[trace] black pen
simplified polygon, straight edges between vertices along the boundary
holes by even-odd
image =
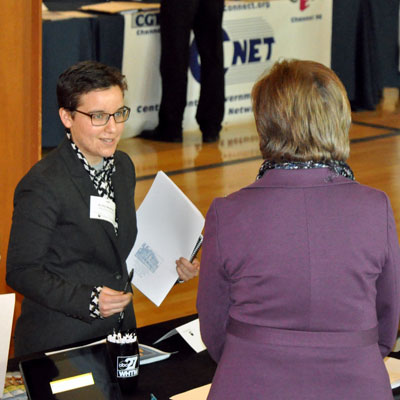
[[[128,288],[130,292],[131,290],[132,292],[131,283],[132,279],[133,279],[134,270],[133,267],[129,274],[124,289],[124,294],[128,292]]]
[[[196,256],[202,244],[203,240],[203,235],[200,234],[200,235],[196,244],[194,248],[190,257],[189,261],[192,262]]]
[[[203,236],[201,233],[192,252],[189,259],[189,262],[192,263],[201,247],[203,240]],[[183,280],[182,280],[178,277],[177,283],[182,283],[185,281]]]
[[[129,274],[124,289],[123,293],[125,294],[129,291],[132,291],[131,282],[133,277],[134,271],[133,267]],[[120,332],[122,327],[122,323],[124,318],[124,311],[121,311],[119,315],[118,322],[118,331]]]

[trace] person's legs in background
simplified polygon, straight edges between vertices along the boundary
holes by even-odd
[[[161,54],[160,69],[162,84],[162,94],[159,112],[159,122],[156,129],[143,131],[141,136],[148,139],[172,142],[182,142],[182,125],[187,96],[188,71],[190,54],[190,35],[193,28],[201,62],[201,85],[199,103],[196,114],[196,118],[203,135],[203,141],[210,142],[218,140],[224,113],[224,73],[222,21],[224,5],[224,0],[162,0],[161,5],[160,23],[161,41]]]
[[[225,98],[224,83],[224,67],[222,22],[224,6],[224,0],[200,0],[200,5],[195,18],[194,27],[194,31],[201,62],[201,89],[198,108],[197,107],[196,119],[202,132],[204,142],[212,142],[218,140],[224,113]]]
[[[178,142],[182,142],[182,123],[184,110],[186,105],[187,89],[187,79],[189,60],[190,35],[194,20],[195,15],[199,0],[162,0],[161,5],[160,17],[161,51],[160,69],[162,85],[162,95],[159,113],[159,123],[155,130],[142,132],[143,138],[165,141]]]

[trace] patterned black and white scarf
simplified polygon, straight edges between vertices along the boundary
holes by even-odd
[[[79,160],[82,162],[83,166],[88,173],[100,197],[106,197],[114,201],[114,191],[112,183],[112,175],[116,170],[114,162],[114,156],[103,158],[103,167],[98,171],[90,165],[84,155],[73,141],[70,133],[67,131],[67,136],[70,141],[71,145]]]
[[[278,163],[276,162],[265,160],[262,164],[257,175],[256,180],[260,179],[264,174],[267,171],[271,169],[286,169],[290,170],[299,169],[327,168],[328,168],[338,176],[343,176],[352,180],[355,180],[353,172],[346,162],[334,160],[314,162],[315,161],[307,161],[295,162],[283,161]]]
[[[103,167],[98,171],[90,165],[85,157],[74,142],[69,132],[66,133],[72,147],[78,158],[82,163],[83,166],[88,173],[100,197],[106,197],[113,201],[114,201],[114,190],[112,182],[112,175],[116,170],[114,159],[114,156],[103,158]],[[116,223],[114,227],[117,235],[118,232],[118,225],[117,214],[116,217]]]

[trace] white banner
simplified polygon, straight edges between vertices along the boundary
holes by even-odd
[[[270,68],[274,62],[282,58],[290,58],[314,60],[330,66],[331,57],[332,7],[333,0],[275,0],[271,1],[236,1],[226,2],[223,22],[224,38],[225,90],[226,96],[224,126],[252,121],[250,94],[253,84],[262,73]],[[158,109],[161,97],[161,80],[159,72],[160,48],[159,12],[150,11],[141,13],[125,14],[125,29],[123,63],[123,72],[127,77],[129,89],[126,95],[126,104],[132,108],[131,118],[126,124],[124,137],[136,136],[144,129],[154,128],[158,122]],[[188,81],[188,93],[183,125],[185,131],[198,129],[195,116],[200,86],[198,81],[199,71],[199,59],[194,41],[192,41],[191,57]]]

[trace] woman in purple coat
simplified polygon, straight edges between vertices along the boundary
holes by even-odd
[[[211,356],[218,364],[208,399],[321,400],[393,400],[390,384],[383,360],[394,344],[399,324],[399,279],[400,253],[394,218],[388,197],[383,192],[358,184],[346,162],[349,154],[349,130],[351,123],[351,112],[345,89],[336,75],[327,67],[315,62],[294,60],[279,62],[255,84],[252,94],[254,112],[264,162],[254,183],[224,198],[215,199],[207,215],[197,303],[202,337]]]

